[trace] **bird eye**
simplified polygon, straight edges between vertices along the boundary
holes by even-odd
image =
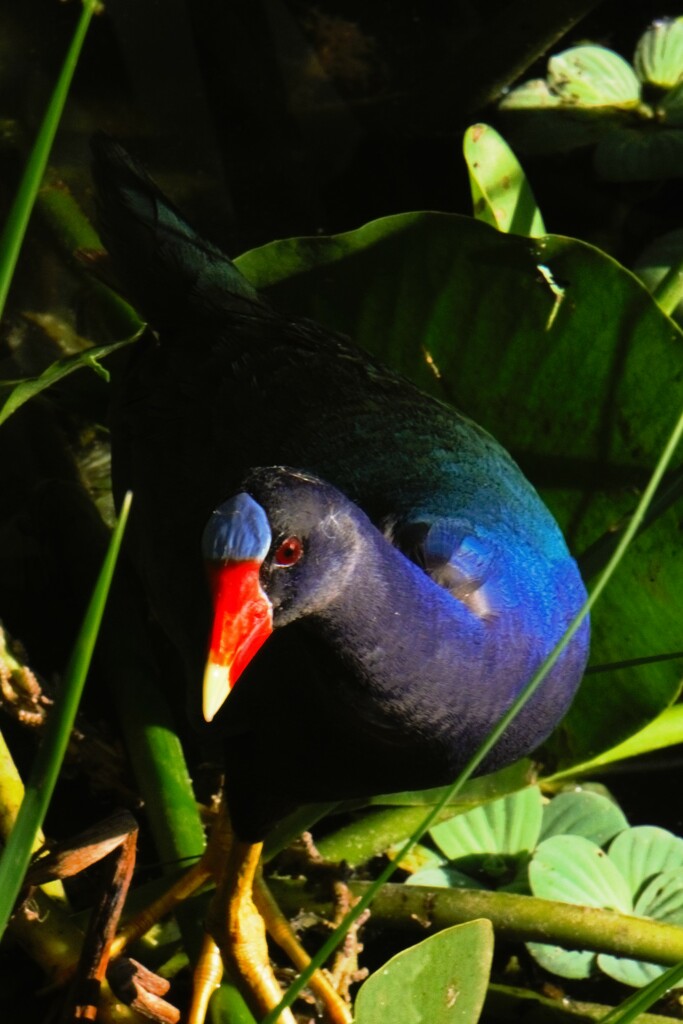
[[[283,567],[289,567],[298,562],[303,553],[303,544],[299,538],[293,536],[287,538],[280,544],[275,553],[274,560],[275,565]]]

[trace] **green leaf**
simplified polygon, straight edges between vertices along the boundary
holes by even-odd
[[[683,925],[683,867],[677,867],[673,869],[663,871],[652,879],[645,887],[638,898],[635,907],[635,912],[640,915],[675,924]]]
[[[660,828],[648,826],[640,826],[623,831],[610,846],[609,855],[629,884],[634,900],[634,914],[674,924],[683,924],[683,840]],[[665,968],[660,965],[600,953],[597,959],[597,966],[610,977],[632,987],[643,987],[664,974]]]
[[[471,876],[452,867],[442,866],[430,866],[417,871],[406,880],[405,885],[416,885],[443,888],[441,887],[484,890],[488,887]]]
[[[498,855],[516,856],[533,851],[540,833],[542,813],[542,803],[540,791],[537,787],[530,787],[506,797],[490,802],[433,827],[429,834],[448,860],[466,863],[473,857],[479,859],[484,855],[491,857]]]
[[[627,883],[599,846],[584,837],[576,835],[555,835],[538,845],[529,867],[529,882],[534,896],[580,905],[615,909],[625,913],[633,912]],[[562,977],[581,979],[591,976],[596,960],[595,952],[583,950],[568,950],[558,946],[539,943],[527,943],[528,950],[542,967]]]
[[[18,381],[0,381],[0,399],[4,391],[9,391],[4,401],[0,400],[0,425],[6,421],[12,414],[26,402],[79,369],[86,367],[108,379],[108,372],[100,365],[99,360],[134,341],[137,336],[107,345],[92,348],[80,353],[59,359],[46,368],[39,376]]]
[[[595,844],[579,837],[558,835],[540,844],[529,869],[530,884],[534,895],[584,905],[601,906],[673,924],[683,924],[683,841],[662,829],[651,827],[638,827],[620,832],[611,844],[608,858]],[[587,951],[575,951],[530,942],[529,951],[543,967],[564,977],[577,978],[588,977],[595,965],[613,979],[634,987],[646,986],[666,972],[661,965],[601,953],[596,957]]]
[[[683,840],[662,828],[651,826],[638,826],[627,830],[615,837],[608,850],[610,860],[618,869],[627,882],[634,902],[645,885],[656,875],[662,872],[683,867]]]
[[[476,1024],[481,1012],[488,982],[493,949],[493,932],[489,921],[479,920],[447,929],[394,956],[365,982],[359,991],[355,1007],[355,1024],[384,1024],[392,1020],[407,1024]]]
[[[529,942],[526,945],[529,952],[542,968],[550,972],[564,978],[580,980],[590,977],[593,972],[596,961],[596,954],[590,951],[567,950],[559,946],[542,943]]]
[[[509,91],[501,100],[499,106],[500,110],[535,109],[553,109],[561,105],[561,100],[557,93],[551,91],[546,79],[531,79]]]
[[[571,151],[577,148],[595,143],[602,135],[606,126],[615,123],[615,108],[592,107],[588,108],[564,105],[559,95],[552,91],[545,79],[533,79],[512,90],[500,100],[499,109],[507,137],[519,151],[531,155]]]
[[[442,787],[434,789],[389,795],[370,799],[369,804],[388,804],[387,808],[364,816],[323,837],[316,845],[323,859],[333,862],[345,861],[351,866],[357,866],[403,842],[414,830],[424,818],[424,808],[433,806],[442,799],[451,787]],[[531,763],[525,758],[515,764],[492,774],[469,780],[449,802],[440,818],[448,818],[461,811],[527,786],[531,775]]]
[[[657,131],[645,132],[636,128],[621,127],[613,130],[601,138],[595,150],[594,161],[596,171],[603,180],[620,182],[666,180],[683,176],[683,130],[675,128],[663,128]]]
[[[629,885],[617,866],[596,844],[580,836],[572,835],[556,835],[539,844],[529,866],[529,878],[533,895],[543,898],[581,905],[617,910],[623,913],[633,913],[633,904]]]
[[[531,760],[524,758],[507,767],[492,773],[469,780],[457,794],[450,806],[467,807],[476,806],[483,802],[497,798],[528,786],[534,775],[534,767]],[[369,798],[367,804],[372,805],[401,806],[430,806],[438,802],[449,787],[437,787],[426,790],[409,791],[393,794],[385,794]]]
[[[403,870],[410,873],[407,883],[417,874],[428,870],[441,868],[446,863],[444,858],[429,846],[419,843],[412,848],[407,857],[402,860],[399,866]],[[385,852],[392,861],[399,853],[401,844],[396,844]]]
[[[579,790],[574,792],[560,793],[544,807],[541,834],[541,839],[545,840],[554,835],[571,834],[582,836],[598,846],[603,846],[618,833],[629,826],[621,809],[611,800],[597,793]]]
[[[558,94],[564,104],[587,107],[598,106],[634,107],[640,102],[640,83],[631,66],[620,55],[606,48],[592,45],[585,45],[571,48],[552,57],[548,63],[548,79],[550,88]]]
[[[666,709],[642,730],[593,759],[545,778],[544,782],[548,784],[579,774],[583,776],[594,774],[602,766],[624,760],[657,750],[683,743],[683,705],[677,704]]]
[[[631,273],[595,249],[580,242],[549,236],[535,241],[497,233],[481,223],[450,215],[412,213],[386,218],[336,237],[284,240],[247,253],[238,260],[240,268],[257,286],[268,287],[276,306],[310,316],[348,334],[439,398],[454,401],[517,456],[579,551],[625,518],[683,403],[683,337]],[[683,623],[677,610],[683,585],[678,518],[671,510],[639,537],[621,564],[617,583],[606,591],[593,615],[593,661],[606,664],[683,647]],[[562,744],[555,747],[565,764],[586,761],[643,728],[674,700],[681,682],[677,664],[664,662],[588,676],[563,727]]]
[[[678,229],[667,233],[657,238],[645,248],[637,260],[634,269],[637,274],[653,294],[657,288],[671,268],[679,266],[683,263],[683,229]],[[680,299],[669,313],[679,324],[683,322],[683,299]]]
[[[235,986],[225,980],[214,993],[210,1001],[207,1018],[210,1024],[256,1024],[256,1020],[245,1002],[244,998]]]
[[[643,987],[664,974],[666,969],[659,965],[631,959],[603,954],[599,954],[596,961],[598,966],[606,975],[623,984],[636,988]]]
[[[464,139],[464,156],[467,163],[475,217],[495,227],[500,231],[532,236],[545,234],[545,227],[530,186],[522,168],[511,149],[495,129],[485,124],[477,124],[467,130]]]
[[[670,89],[675,86],[683,74],[683,18],[679,17],[674,19],[663,19],[655,21],[645,32],[638,41],[634,57],[635,70],[642,81],[663,88]]]
[[[636,914],[672,924],[683,925],[683,866],[659,873],[643,888],[634,908]],[[660,965],[631,959],[600,954],[597,959],[598,966],[610,977],[627,985],[638,988],[646,985],[665,974],[665,968]],[[636,882],[656,863],[675,861],[682,861],[681,848],[667,842],[667,838],[651,836],[651,859],[649,865],[641,863]],[[624,860],[629,856],[629,848],[625,845],[622,852]],[[634,859],[639,863],[641,851],[636,850]],[[677,838],[666,832],[667,837],[673,841]],[[653,833],[665,831],[660,829],[653,829]],[[665,854],[668,846],[669,859]],[[639,832],[639,828],[628,831]],[[682,978],[677,987],[683,985]],[[683,840],[676,841],[683,845]]]

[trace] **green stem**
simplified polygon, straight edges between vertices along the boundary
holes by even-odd
[[[373,898],[372,921],[389,924],[395,928],[440,930],[453,925],[481,918],[490,920],[498,936],[520,942],[542,942],[574,949],[591,950],[669,966],[683,961],[683,927],[618,913],[614,911],[557,902],[530,896],[499,892],[388,884]],[[302,909],[327,916],[334,912],[330,898],[300,883],[269,879],[269,885],[283,910],[295,913]],[[351,882],[348,887],[354,896],[364,898],[372,883]]]
[[[316,843],[316,848],[325,861],[336,863],[343,861],[353,868],[365,863],[373,857],[381,854],[394,845],[402,842],[419,827],[424,819],[426,811],[425,805],[411,807],[391,808],[369,813],[362,818],[329,834]],[[458,809],[448,805],[438,814],[437,821],[447,820],[468,809],[467,805]]]
[[[482,1020],[494,1020],[503,1024],[541,1024],[587,1024],[602,1020],[611,1008],[604,1005],[575,1000],[563,995],[561,999],[547,997],[525,989],[505,985],[491,984],[486,995]],[[639,1024],[671,1024],[672,1018],[653,1014],[642,1014],[639,1018]]]

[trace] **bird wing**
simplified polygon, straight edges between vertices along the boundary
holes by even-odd
[[[98,206],[98,222],[104,241],[118,273],[125,278],[126,291],[155,328],[162,329],[190,315],[224,312],[226,307],[247,312],[262,305],[258,293],[221,250],[196,232],[168,198],[161,192],[144,167],[118,143],[103,133],[98,133],[91,141],[93,155],[92,174],[97,188]]]
[[[390,539],[403,553],[422,569],[433,581],[469,607],[479,617],[490,617],[496,613],[492,582],[498,560],[497,545],[467,520],[455,517],[438,517],[428,521],[422,520],[405,523],[391,530]]]

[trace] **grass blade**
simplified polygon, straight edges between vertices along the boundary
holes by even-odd
[[[679,964],[667,971],[644,988],[631,995],[619,1006],[601,1018],[600,1024],[628,1024],[645,1011],[655,1002],[661,998],[683,978],[683,964]]]
[[[68,742],[88,670],[122,540],[131,500],[128,494],[122,506],[120,518],[111,540],[65,674],[62,690],[55,704],[32,770],[17,818],[0,861],[0,938],[4,932],[22,883],[31,855],[31,849],[37,833],[41,827],[53,792]]]
[[[82,11],[37,137],[31,152],[18,190],[0,239],[0,317],[2,315],[23,240],[35,201],[46,167],[48,158],[66,100],[73,76],[92,16],[100,7],[98,0],[83,0]]]

